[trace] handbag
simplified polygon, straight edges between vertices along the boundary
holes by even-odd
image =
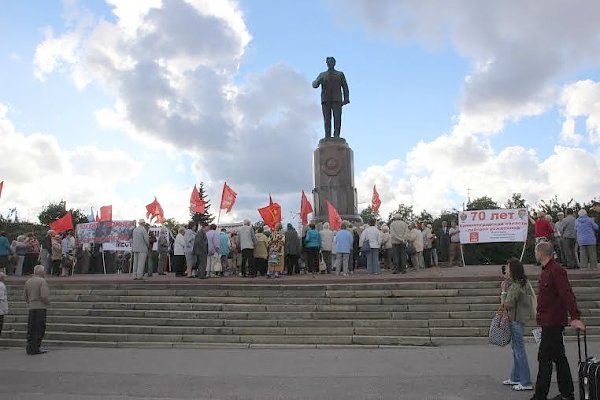
[[[366,253],[366,252],[370,252],[371,249],[370,244],[368,239],[365,239],[361,247],[361,252]]]
[[[278,252],[270,252],[268,256],[268,263],[271,264],[279,264],[280,260],[280,253]]]
[[[490,324],[489,334],[488,336],[490,344],[499,346],[503,347],[509,344],[511,340],[510,322],[507,311],[504,307],[500,307],[494,316]]]
[[[408,243],[406,247],[406,252],[408,256],[412,256],[416,254],[417,253],[416,248],[412,243]]]

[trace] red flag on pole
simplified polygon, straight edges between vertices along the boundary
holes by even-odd
[[[330,226],[332,230],[337,231],[341,229],[341,223],[342,221],[340,216],[338,212],[334,206],[328,201],[326,201],[327,206],[328,210],[328,217]]]
[[[62,217],[51,223],[50,224],[50,229],[58,233],[64,232],[73,229],[73,224],[72,215],[70,211],[69,211]]]
[[[1,196],[3,187],[4,181],[0,182],[0,198]]]
[[[281,206],[277,203],[273,203],[271,196],[270,197],[269,205],[265,207],[258,209],[259,213],[263,219],[264,223],[268,226],[273,230],[276,224],[281,222],[282,218],[281,211]]]
[[[112,205],[107,205],[109,206],[104,206],[100,207],[100,215],[99,222],[108,221],[112,221]]]
[[[301,205],[300,211],[301,223],[304,225],[308,225],[308,217],[307,219],[308,214],[312,213],[313,209],[304,192],[303,190],[302,192]]]
[[[232,190],[225,182],[223,188],[220,209],[225,209],[227,213],[231,211],[232,208],[235,203],[237,197],[237,193]]]
[[[194,185],[193,191],[192,191],[190,199],[190,210],[193,212],[199,213],[200,214],[204,214],[205,210],[205,202],[201,199],[198,191],[196,185]]]
[[[149,218],[150,222],[151,222],[153,218],[156,218],[156,222],[159,223],[163,223],[164,221],[164,213],[162,207],[159,202],[158,202],[156,197],[154,197],[154,201],[146,206],[147,213],[146,214],[146,218]]]
[[[373,213],[377,213],[380,207],[381,203],[381,201],[375,185],[373,187],[372,204],[371,206]]]

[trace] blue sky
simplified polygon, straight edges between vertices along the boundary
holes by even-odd
[[[259,219],[256,209],[267,204],[269,191],[282,205],[285,216],[298,212],[301,189],[310,194],[312,187],[312,152],[322,134],[319,95],[309,84],[325,67],[326,56],[334,56],[349,82],[351,104],[344,108],[342,134],[354,150],[356,183],[360,210],[368,205],[373,184],[379,188],[384,216],[401,202],[436,213],[445,208],[460,207],[469,187],[473,196],[488,195],[500,202],[519,191],[532,203],[555,196],[586,201],[598,196],[600,139],[599,28],[591,16],[598,15],[600,4],[582,1],[574,7],[557,0],[524,8],[517,0],[499,3],[382,1],[375,4],[366,0],[280,1],[272,0],[207,2],[200,0],[133,2],[111,1],[7,2],[0,17],[0,111],[0,179],[6,182],[0,202],[0,213],[16,206],[22,217],[33,220],[44,204],[64,199],[73,207],[85,209],[113,203],[116,218],[139,218],[155,195],[161,202],[167,216],[185,222],[192,185],[204,181],[213,204],[218,204],[224,180],[239,193],[238,204],[221,220]]]

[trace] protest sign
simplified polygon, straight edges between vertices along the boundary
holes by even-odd
[[[459,214],[460,244],[470,244],[500,242],[525,242],[527,238],[528,224],[529,223],[527,209],[504,209],[482,210],[463,211]]]

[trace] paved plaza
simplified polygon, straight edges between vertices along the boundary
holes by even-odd
[[[340,399],[475,400],[530,399],[531,392],[517,393],[499,383],[508,376],[512,350],[485,345],[464,345],[439,347],[416,347],[373,349],[313,349],[293,348],[235,349],[130,349],[58,348],[39,356],[27,356],[23,349],[0,349],[0,399],[15,400],[61,400],[198,399],[205,400],[262,399]],[[569,342],[566,346],[572,371],[576,380],[577,343]],[[533,374],[537,373],[536,346],[530,343],[527,348]],[[600,342],[590,344],[590,353],[600,354]],[[550,396],[557,394],[557,384],[553,383]]]

